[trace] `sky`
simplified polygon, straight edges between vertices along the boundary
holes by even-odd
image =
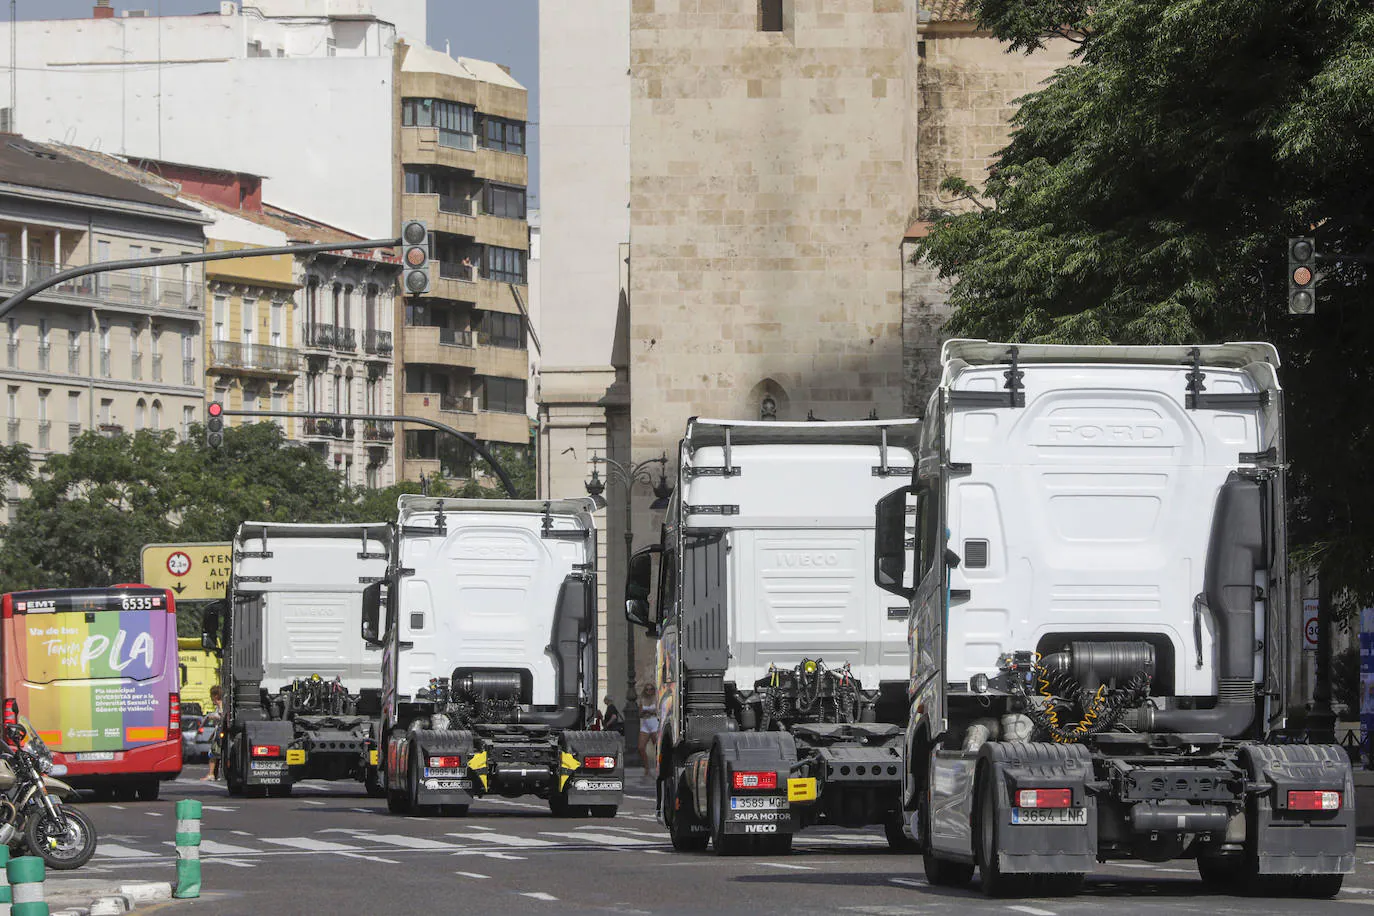
[[[490,60],[509,66],[513,76],[529,90],[529,187],[532,195],[537,195],[539,174],[538,119],[538,0],[428,0],[428,41],[431,47],[444,51],[446,40],[452,55]],[[94,0],[17,0],[17,16],[21,19],[88,17],[95,5]],[[186,15],[218,10],[218,0],[113,0],[115,9],[145,9],[163,15]],[[8,15],[7,3],[0,3],[0,15]]]

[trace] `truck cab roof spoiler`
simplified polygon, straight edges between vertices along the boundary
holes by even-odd
[[[1191,365],[1196,351],[1203,366],[1241,369],[1259,362],[1277,368],[1280,364],[1278,352],[1272,344],[1264,342],[1240,342],[1204,345],[1134,346],[1108,346],[1001,343],[970,339],[955,339],[944,342],[940,359],[943,366],[957,360],[969,366],[996,365],[1008,362],[1010,349],[1014,347],[1019,364],[1038,363],[1076,363],[1095,362],[1121,364]]]
[[[689,452],[701,447],[724,446],[744,446],[774,444],[794,444],[881,445],[885,442],[894,445],[905,444],[914,447],[919,439],[921,420],[912,418],[854,421],[739,421],[693,417],[689,420],[683,443]]]
[[[245,521],[241,524],[235,536],[235,542],[241,544],[251,539],[256,540],[267,538],[368,538],[385,542],[390,540],[389,522],[346,524],[307,524]]]

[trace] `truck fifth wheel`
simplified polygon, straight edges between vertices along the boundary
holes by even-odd
[[[964,885],[978,868],[985,893],[1074,892],[1097,861],[1192,859],[1207,883],[1262,892],[1334,897],[1355,861],[1354,787],[1349,759],[1339,746],[1282,743],[1299,619],[1290,598],[1285,537],[1284,446],[1277,352],[1262,342],[1186,347],[1073,347],[950,341],[943,347],[941,380],[929,403],[913,483],[883,498],[877,506],[875,579],[882,588],[910,600],[910,715],[906,733],[903,802],[931,884]],[[913,550],[906,533],[913,501],[917,533]]]
[[[680,446],[678,483],[658,544],[640,550],[630,560],[626,590],[628,619],[659,636],[661,736],[657,780],[662,817],[678,850],[713,848],[717,854],[787,853],[795,831],[818,823],[851,827],[882,824],[893,847],[907,845],[900,807],[901,734],[906,715],[905,603],[892,601],[870,582],[872,501],[911,474],[919,421],[809,422],[743,422],[693,419]]]
[[[623,793],[623,738],[619,733],[588,730],[596,711],[597,654],[595,544],[591,499],[540,501],[442,499],[405,495],[400,499],[393,564],[388,579],[365,593],[363,635],[370,644],[383,646],[384,773],[389,809],[394,813],[430,811],[462,816],[476,797],[532,795],[546,799],[554,816],[614,817]]]

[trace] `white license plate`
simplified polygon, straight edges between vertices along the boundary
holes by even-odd
[[[116,758],[114,752],[85,752],[74,755],[77,761],[112,761]]]
[[[574,789],[580,791],[623,791],[623,784],[621,780],[600,780],[576,779],[571,783]]]
[[[427,768],[423,771],[426,777],[463,777],[467,775],[467,768]]]
[[[1087,809],[1082,806],[1072,808],[1011,808],[1011,824],[1077,825],[1087,825]]]
[[[783,796],[748,796],[744,797],[731,797],[730,803],[732,810],[785,810],[788,806],[787,798]]]
[[[250,770],[255,771],[268,771],[277,772],[286,768],[285,761],[273,761],[269,762],[261,761],[250,761]]]

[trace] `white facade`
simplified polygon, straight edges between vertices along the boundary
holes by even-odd
[[[263,175],[265,196],[282,206],[372,238],[389,234],[394,219],[391,181],[361,179],[391,174],[393,155],[393,56],[397,39],[412,34],[423,40],[424,0],[261,0],[246,10],[227,2],[221,15],[19,21],[15,129],[34,139],[51,139],[106,152]],[[11,72],[0,73],[0,99],[7,99]],[[0,24],[0,43],[8,47],[10,23]],[[375,19],[335,18],[361,14],[371,9]]]

